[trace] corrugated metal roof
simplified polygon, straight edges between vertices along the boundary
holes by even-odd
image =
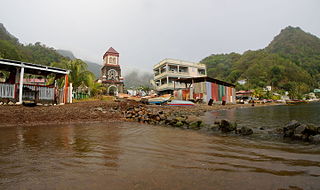
[[[194,77],[190,78],[182,78],[174,80],[177,82],[186,83],[193,83],[206,82],[210,82],[222,85],[227,86],[235,87],[235,85],[230,83],[225,82],[220,80],[208,77]]]

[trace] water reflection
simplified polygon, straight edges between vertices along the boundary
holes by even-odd
[[[277,189],[294,187],[304,189],[314,189],[320,186],[319,178],[320,174],[320,147],[315,145],[289,144],[278,142],[273,142],[227,136],[219,136],[204,134],[194,131],[129,123],[104,123],[96,124],[50,126],[8,128],[1,128],[0,139],[0,189],[64,189],[68,188],[73,189]],[[237,116],[237,110],[229,114]]]

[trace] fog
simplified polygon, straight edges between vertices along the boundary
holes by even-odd
[[[310,33],[320,36],[320,10],[320,0],[202,0],[88,0],[1,0],[0,13],[0,22],[4,24],[9,32],[16,36],[23,43],[34,43],[38,41],[49,46],[59,49],[64,49],[72,51],[76,57],[102,64],[102,57],[106,50],[111,46],[120,53],[120,63],[125,74],[135,70],[151,73],[153,65],[166,58],[173,58],[191,61],[199,61],[210,54],[236,52],[241,53],[249,49],[253,50],[263,48],[284,28],[289,25],[298,26]]]

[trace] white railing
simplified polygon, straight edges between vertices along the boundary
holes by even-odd
[[[38,93],[38,99],[41,100],[54,100],[54,96],[55,90],[54,92],[54,87],[50,87],[34,85],[24,84],[23,87],[23,93],[22,98],[25,100],[34,100],[36,97],[36,93]],[[18,91],[20,85],[18,83],[17,87]]]
[[[38,88],[39,92],[39,100],[54,100],[54,88],[46,87],[39,86]]]
[[[15,85],[13,84],[8,84],[0,83],[0,98],[14,98]]]

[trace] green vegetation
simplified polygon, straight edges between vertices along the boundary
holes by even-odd
[[[88,70],[88,65],[80,59],[75,59],[71,52],[63,50],[59,50],[59,52],[53,48],[47,47],[39,42],[32,44],[24,45],[20,43],[17,38],[16,38],[7,31],[4,26],[0,22],[0,58],[16,60],[38,64],[45,65],[67,69],[71,71],[69,75],[69,82],[73,83],[74,90],[80,86],[80,85],[84,85],[90,88],[94,92],[100,93],[102,87],[94,82],[96,76]],[[61,79],[58,82],[62,87],[64,79]],[[1,72],[1,75],[7,76],[9,74],[5,72]],[[66,54],[64,56],[60,54]],[[53,78],[50,79],[53,80]]]
[[[295,28],[289,26],[281,31],[267,47],[261,50],[251,51],[247,51],[241,55],[236,53],[224,54],[215,54],[205,58],[200,62],[207,65],[208,72],[208,76],[234,83],[240,80],[246,79],[247,83],[244,85],[237,85],[238,90],[258,89],[269,85],[277,91],[288,91],[291,98],[300,98],[303,94],[307,93],[320,86],[320,39],[315,36],[305,32],[299,28]]]
[[[52,63],[52,66],[60,68],[63,68],[71,71],[69,75],[69,82],[72,83],[74,88],[76,88],[83,84],[88,87],[91,88],[94,86],[94,81],[95,77],[94,74],[87,70],[87,64],[81,60],[80,59],[76,59],[74,60],[64,61],[60,62],[56,62]]]

